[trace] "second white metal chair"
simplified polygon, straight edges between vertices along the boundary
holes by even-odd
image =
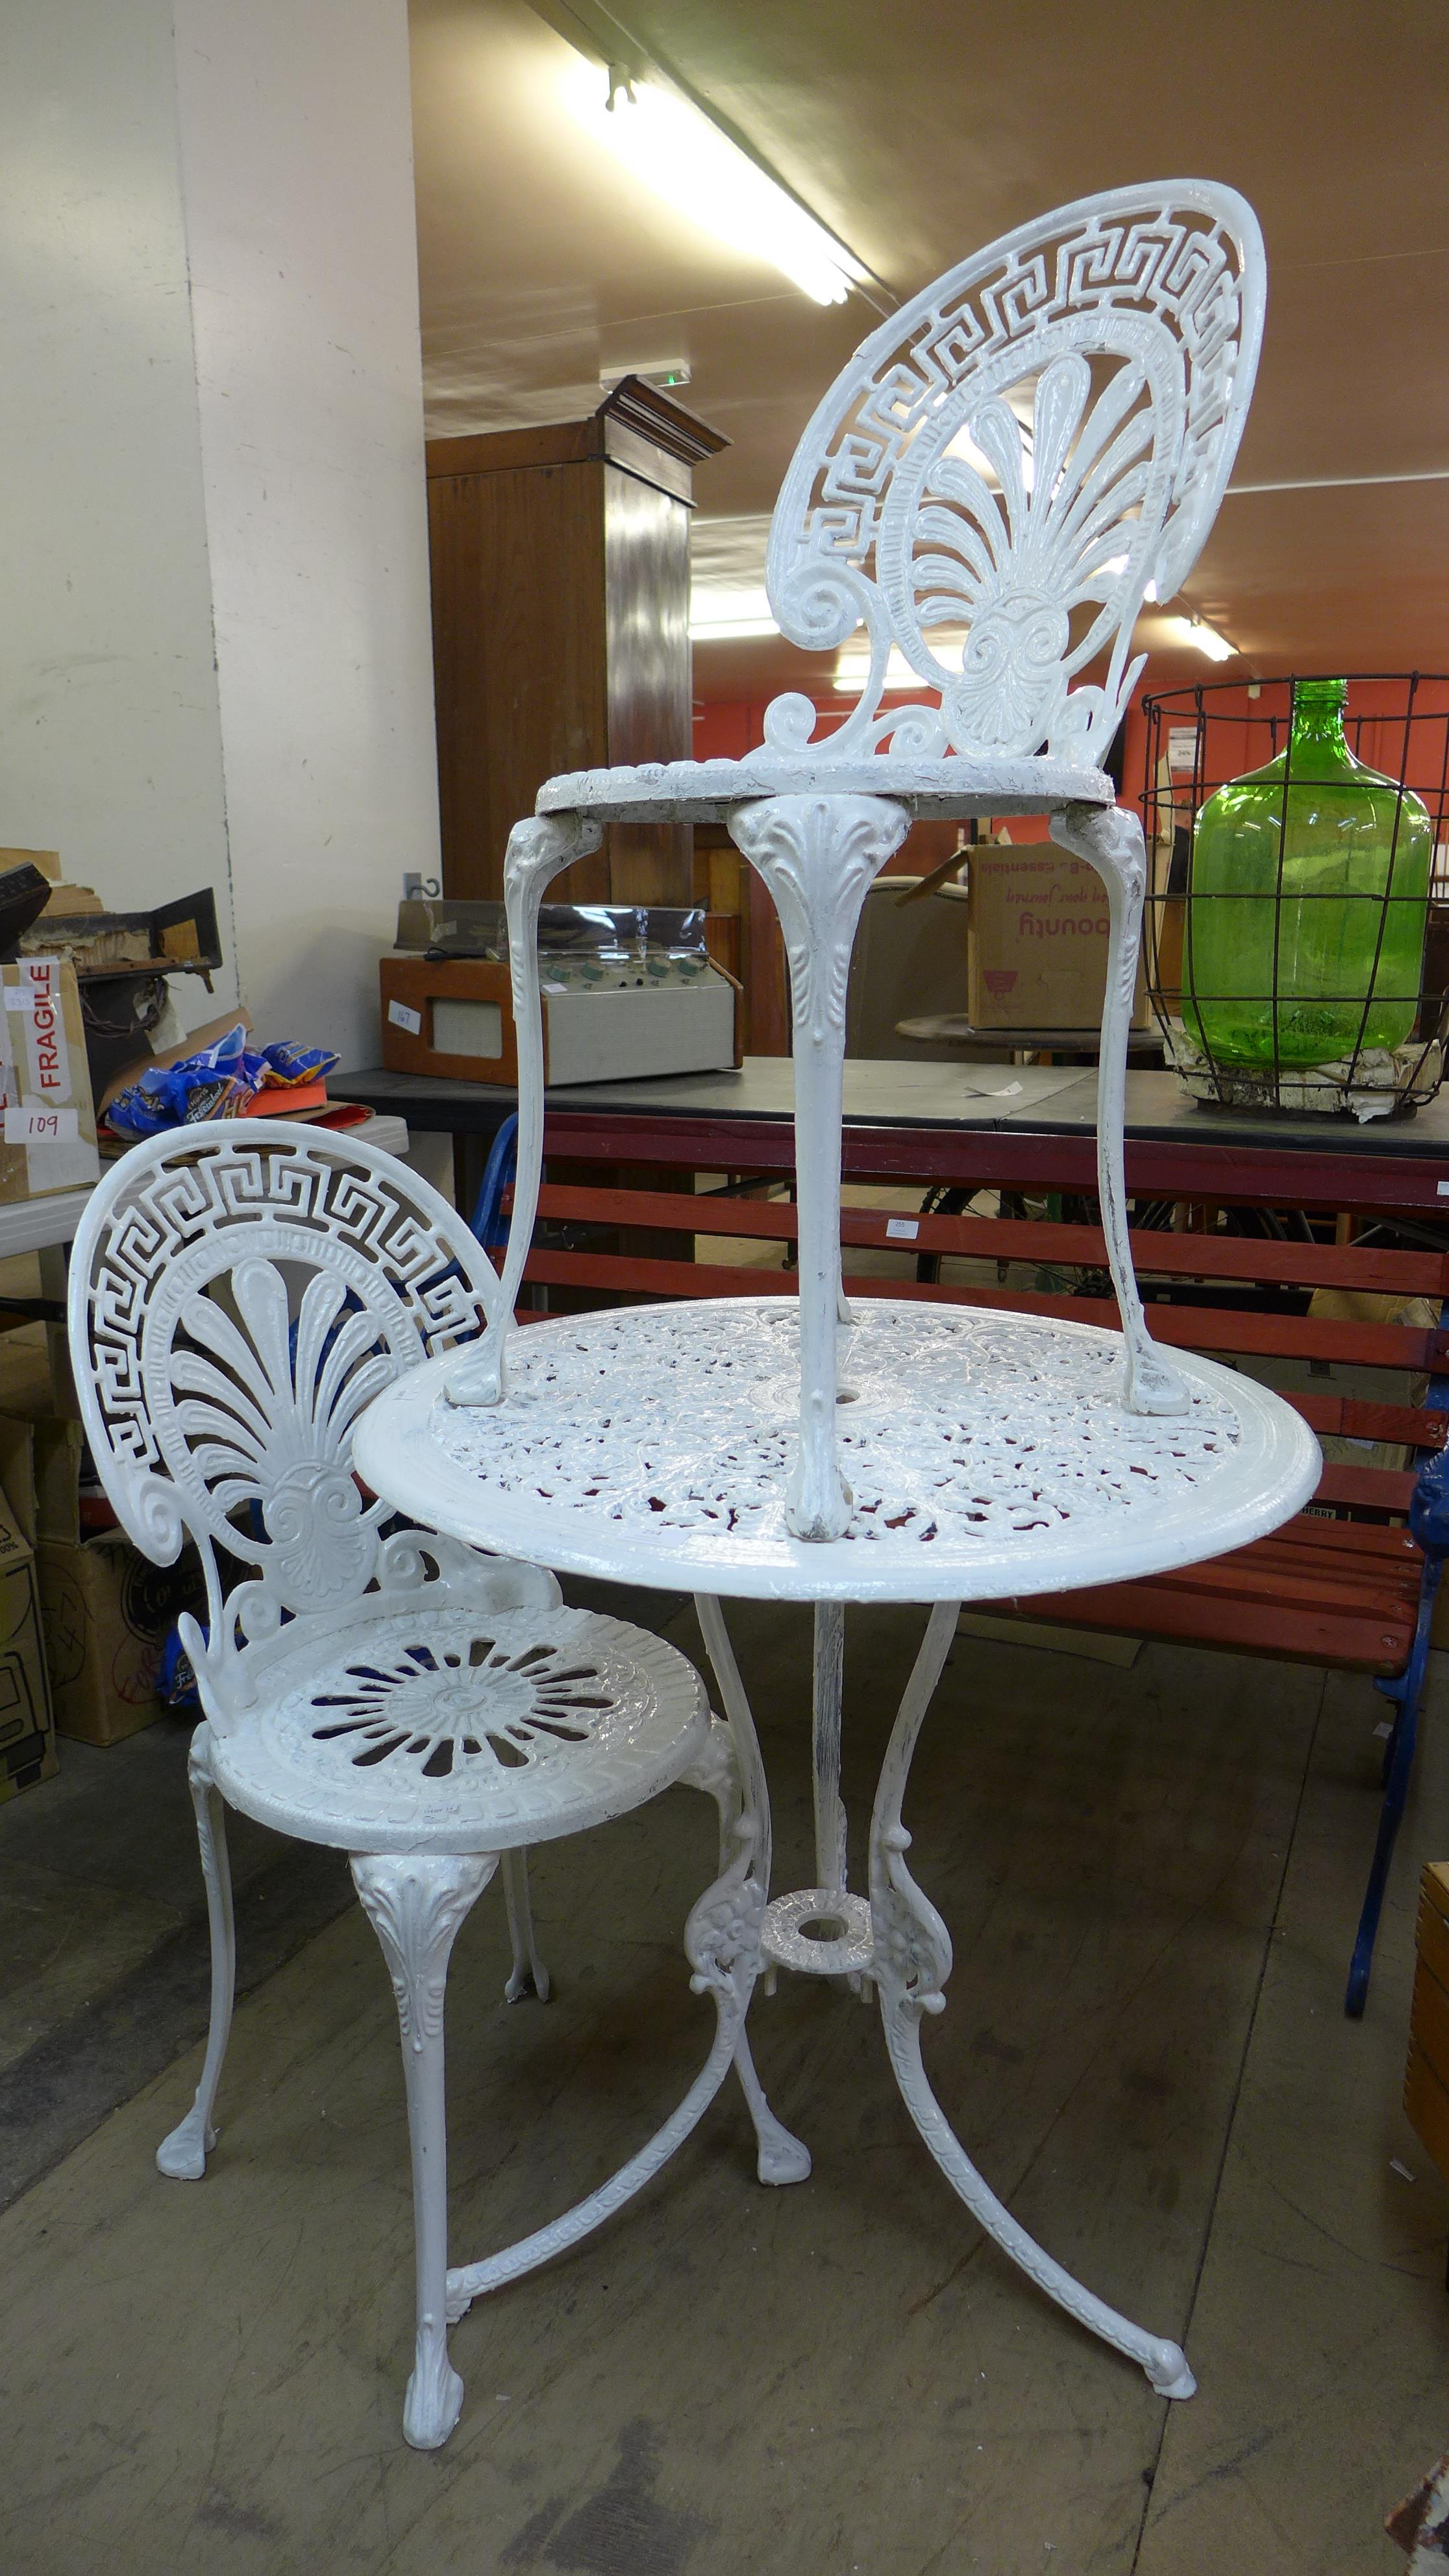
[[[761,2180],[784,2183],[809,2173],[809,2155],[770,2115],[749,2058],[743,2020],[759,1968],[769,1869],[768,1801],[751,1724],[712,1720],[702,1679],[683,1655],[649,1632],[563,1604],[553,1575],[408,1528],[385,1533],[386,1511],[353,1478],[352,1430],[374,1395],[424,1359],[477,1338],[499,1296],[492,1268],[453,1209],[394,1157],[319,1129],[270,1121],[199,1126],[139,1145],[104,1177],[75,1240],[69,1293],[72,1359],[91,1458],[133,1543],[162,1564],[194,1542],[205,1574],[208,1621],[182,1628],[205,1710],[189,1758],[212,1933],[212,2029],[194,2105],[157,2153],[164,2175],[200,2179],[209,2152],[234,1994],[234,1931],[223,1816],[226,1802],[281,1832],[347,1851],[359,1897],[379,1937],[398,2003],[411,2134],[417,2257],[416,2351],[403,2420],[409,2443],[435,2448],[454,2427],[464,2389],[448,2358],[447,2329],[477,2297],[577,2241],[638,2191],[689,2132],[735,2061],[756,2123]],[[678,1780],[708,1791],[721,1813],[721,1872],[690,1914],[684,1938],[695,1991],[713,1996],[717,2028],[706,2063],[668,2122],[607,2184],[521,2242],[474,2265],[448,2269],[443,2014],[450,1951],[464,1916],[501,1867],[515,1949],[508,1996],[547,1988],[529,1917],[525,1848],[630,1811]],[[253,1570],[225,1594],[228,1558]]]

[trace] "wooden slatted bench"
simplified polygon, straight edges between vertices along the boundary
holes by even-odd
[[[1395,1705],[1379,1841],[1349,1982],[1348,2011],[1362,2012],[1384,1882],[1409,1775],[1438,1571],[1407,1526],[1422,1467],[1444,1451],[1449,1413],[1449,1253],[1307,1238],[1298,1241],[1245,1232],[1134,1230],[1131,1244],[1154,1335],[1162,1343],[1252,1365],[1284,1362],[1428,1381],[1424,1401],[1388,1400],[1285,1384],[1279,1389],[1321,1437],[1407,1449],[1409,1464],[1329,1462],[1312,1504],[1283,1530],[1227,1556],[1170,1574],[987,1608],[1084,1627],[1317,1664],[1370,1675]],[[789,1251],[797,1231],[794,1205],[724,1189],[687,1191],[545,1183],[525,1283],[576,1306],[643,1299],[790,1293],[793,1270],[698,1256],[725,1240]],[[846,1294],[968,1304],[1115,1325],[1102,1233],[1094,1224],[845,1205],[840,1212]],[[858,1248],[906,1254],[918,1272],[953,1256],[996,1265],[996,1278],[948,1286],[931,1277],[852,1274],[849,1255]],[[1434,1323],[1382,1322],[1307,1311],[1316,1289],[1431,1303]],[[1007,1268],[1023,1264],[1079,1274],[1074,1289],[1007,1285]],[[673,1238],[656,1252],[617,1248],[621,1228],[633,1239]],[[693,1236],[696,1258],[679,1258],[680,1236]],[[1228,1225],[1262,1221],[1228,1208]]]

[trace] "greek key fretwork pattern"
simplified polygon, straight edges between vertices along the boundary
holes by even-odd
[[[1163,601],[1178,591],[1216,515],[1250,399],[1262,326],[1265,267],[1252,211],[1231,191],[1193,182],[1113,191],[1038,220],[961,264],[871,335],[819,408],[798,450],[774,513],[766,578],[782,631],[810,650],[839,646],[864,624],[871,673],[851,720],[829,738],[833,759],[891,738],[898,751],[1053,755],[1089,765],[1108,744],[1141,663],[1128,665],[1132,625],[1150,581]],[[776,701],[765,721],[773,749],[804,749],[815,728],[810,702],[794,694]],[[894,646],[942,705],[880,708],[888,657]],[[1104,685],[1071,688],[1087,663],[1108,656]]]
[[[320,1607],[363,1591],[373,1572],[382,1504],[366,1504],[350,1472],[351,1432],[363,1407],[405,1368],[479,1336],[496,1292],[487,1259],[441,1200],[425,1205],[397,1159],[302,1126],[251,1123],[202,1126],[133,1150],[97,1194],[75,1246],[73,1310],[84,1316],[86,1427],[99,1456],[119,1471],[120,1506],[136,1542],[162,1558],[174,1557],[184,1530],[258,1566],[287,1608]]]

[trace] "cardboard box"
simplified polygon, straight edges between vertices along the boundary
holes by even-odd
[[[710,962],[690,984],[549,992],[546,966],[543,997],[545,1081],[553,1087],[733,1067],[740,1061],[738,1017],[740,990],[736,980]],[[380,960],[383,1064],[402,1073],[514,1085],[519,1075],[508,963],[481,958],[433,959],[396,951]]]
[[[0,1201],[9,1202],[89,1185],[99,1178],[95,1117],[79,996],[74,969],[52,956],[37,955],[0,965],[0,1075],[3,1133],[0,1137]]]
[[[55,1774],[58,1768],[51,1698],[43,1646],[39,1580],[34,1552],[9,1512],[0,1505],[0,1803]]]
[[[34,1503],[41,1612],[56,1732],[102,1747],[122,1740],[165,1713],[155,1689],[161,1647],[180,1611],[203,1609],[204,1587],[199,1559],[189,1547],[172,1567],[158,1567],[136,1550],[118,1528],[82,1538],[79,1485],[82,1438],[79,1424],[62,1419],[34,1423]]]
[[[969,861],[968,1012],[973,1027],[1086,1030],[1099,1028],[1105,998],[1109,921],[1106,892],[1096,871],[1082,861],[1044,844],[972,850]],[[1133,1025],[1146,1026],[1147,1004],[1140,965]]]

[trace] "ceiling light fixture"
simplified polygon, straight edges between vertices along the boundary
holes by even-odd
[[[1238,648],[1195,615],[1168,621],[1177,631],[1171,640],[1184,643],[1201,652],[1214,663],[1237,657]]]
[[[691,598],[690,637],[692,642],[716,641],[777,636],[781,632],[770,610],[768,596],[763,587],[732,590],[722,586],[697,585]]]
[[[568,69],[563,92],[574,118],[637,178],[685,219],[734,249],[775,267],[820,305],[843,302],[852,287],[867,284],[871,272],[703,112],[655,71],[630,75],[613,66],[606,73],[580,56]]]
[[[872,668],[869,648],[848,646],[841,649],[834,668],[832,686],[839,693],[858,693],[866,686]],[[931,689],[935,684],[915,670],[898,648],[892,647],[888,657],[883,684],[885,691]],[[939,630],[932,638],[933,648],[940,657],[949,649],[950,638]],[[966,640],[963,629],[957,643]]]

